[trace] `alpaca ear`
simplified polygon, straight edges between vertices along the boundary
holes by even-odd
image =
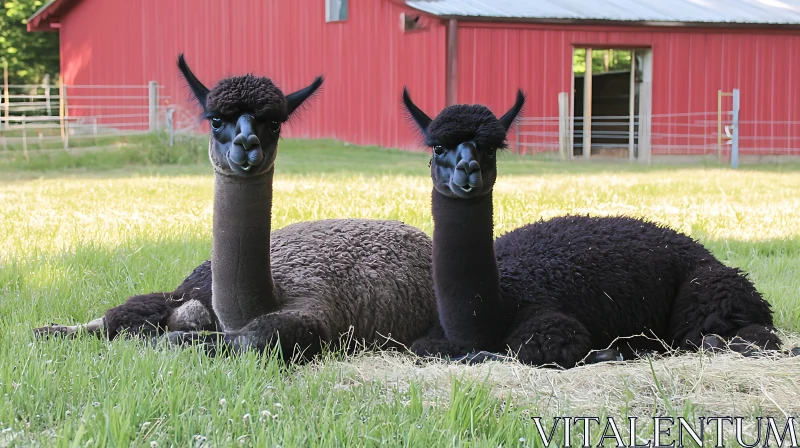
[[[286,96],[287,116],[291,116],[300,106],[315,94],[322,85],[324,81],[323,76],[317,76],[310,85],[300,90]]]
[[[191,90],[195,98],[205,113],[206,110],[206,102],[209,91],[196,77],[185,62],[184,55],[181,53],[178,58],[178,67]]]
[[[515,104],[513,105],[511,109],[502,116],[499,120],[504,127],[507,133],[511,126],[517,118],[523,107],[526,99],[524,94],[522,90],[518,90]]]
[[[410,97],[406,88],[404,86],[402,99],[405,107],[407,110],[411,118],[417,125],[425,137],[428,138],[428,128],[432,120],[432,119],[414,104]]]

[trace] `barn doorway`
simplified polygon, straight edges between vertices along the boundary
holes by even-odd
[[[645,81],[649,81],[650,49],[629,49],[586,47],[576,47],[573,51],[573,139],[572,152],[573,157],[593,157],[641,159],[640,142],[643,132],[640,132],[640,110],[649,107],[649,95],[642,95],[642,86]]]

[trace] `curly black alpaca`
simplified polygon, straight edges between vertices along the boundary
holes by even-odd
[[[440,322],[427,336],[413,343],[411,350],[421,355],[465,356],[476,360],[503,357],[495,352],[515,354],[521,362],[537,365],[553,364],[568,368],[584,360],[591,362],[632,357],[640,350],[664,350],[661,341],[633,336],[649,333],[675,348],[690,350],[703,346],[716,347],[723,344],[714,334],[731,342],[734,350],[750,353],[752,349],[779,350],[780,340],[774,333],[771,307],[739,269],[724,266],[704,246],[687,236],[644,220],[625,217],[566,216],[527,225],[493,240],[493,187],[497,176],[496,151],[506,147],[506,133],[522,109],[525,98],[520,90],[514,106],[499,119],[484,105],[449,105],[433,120],[415,106],[405,89],[402,100],[432,150],[433,272]],[[614,346],[617,338],[633,337]]]
[[[335,219],[296,223],[271,233],[272,183],[281,125],[322,85],[321,77],[302,90],[285,96],[269,79],[250,75],[225,78],[209,91],[195,76],[180,56],[178,65],[211,126],[209,153],[215,176],[212,259],[201,264],[174,292],[135,296],[86,325],[45,327],[36,330],[38,334],[73,333],[82,329],[115,337],[122,332],[155,336],[169,330],[167,340],[172,343],[202,341],[215,350],[217,342],[235,351],[251,348],[261,351],[279,343],[284,356],[307,359],[320,351],[323,343],[337,344],[344,333],[353,344],[393,346],[408,345],[426,332],[436,320],[436,313],[431,274],[431,239],[420,230],[397,221],[354,219]],[[220,329],[224,334],[205,335],[197,331]]]

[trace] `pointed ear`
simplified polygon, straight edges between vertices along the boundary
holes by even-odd
[[[411,118],[417,125],[424,136],[428,137],[428,128],[432,120],[432,119],[414,104],[410,97],[406,88],[404,86],[402,99],[405,107],[407,110]]]
[[[517,118],[523,107],[525,102],[525,95],[522,90],[518,90],[515,104],[513,105],[511,109],[502,116],[499,120],[504,127],[507,133],[511,126]]]
[[[192,72],[185,61],[183,53],[181,53],[178,58],[177,65],[197,101],[205,113],[206,110],[206,102],[209,91],[196,77]]]
[[[310,85],[300,90],[286,96],[287,116],[291,116],[300,106],[314,95],[322,85],[324,81],[323,76],[317,76]]]

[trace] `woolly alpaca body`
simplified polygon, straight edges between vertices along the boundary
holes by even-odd
[[[134,297],[84,327],[90,331],[104,331],[112,338],[124,331],[154,335],[169,329],[166,340],[171,343],[202,341],[215,350],[217,342],[234,351],[253,349],[260,351],[273,347],[279,340],[284,358],[309,358],[320,351],[323,343],[337,344],[346,332],[348,341],[368,345],[407,345],[425,333],[435,321],[436,312],[431,273],[431,241],[422,231],[396,221],[352,219],[326,220],[293,224],[271,232],[272,184],[281,124],[323,84],[319,77],[309,87],[286,96],[268,79],[249,75],[224,79],[209,91],[192,73],[181,57],[178,64],[212,128],[208,152],[215,174],[213,242],[212,259],[200,265],[172,294],[157,293]],[[43,332],[75,333],[77,327],[53,327],[37,330]],[[223,338],[198,334],[198,330],[221,330]]]
[[[646,221],[624,217],[565,216],[523,226],[497,238],[489,252],[481,254],[473,250],[471,256],[496,259],[500,300],[494,303],[478,302],[473,307],[463,300],[440,300],[447,297],[456,297],[463,284],[462,277],[435,276],[435,287],[438,295],[441,328],[413,344],[411,350],[421,354],[461,355],[476,351],[501,352],[509,349],[522,362],[537,365],[554,364],[570,368],[588,356],[591,350],[604,350],[610,345],[630,359],[638,351],[663,349],[661,344],[647,338],[616,339],[643,334],[660,339],[675,349],[693,350],[702,346],[705,335],[718,335],[727,340],[737,337],[770,350],[779,350],[780,340],[774,333],[770,306],[740,270],[723,265],[701,244],[682,234]],[[439,260],[453,260],[463,256],[459,248],[438,243],[434,234],[434,273]],[[478,279],[487,277],[484,268],[463,267],[463,278]],[[453,241],[461,239],[469,226],[455,227],[447,227]],[[463,201],[439,197],[437,201]]]
[[[774,333],[770,306],[737,269],[726,267],[699,243],[682,234],[646,221],[624,217],[597,218],[566,216],[524,226],[493,240],[493,187],[496,176],[495,150],[505,147],[505,134],[525,102],[521,92],[514,107],[499,120],[484,106],[449,105],[433,121],[417,108],[404,92],[405,105],[432,149],[433,274],[440,321],[427,336],[415,342],[410,349],[420,355],[466,356],[477,360],[502,357],[492,352],[505,352],[528,364],[572,367],[585,358],[596,361],[635,356],[638,351],[663,349],[660,343],[637,335],[655,336],[675,348],[690,350],[706,345],[717,347],[720,341],[714,335],[737,342],[732,348],[749,354],[749,343],[766,350],[779,350],[780,340]],[[614,349],[604,350],[618,338],[632,338],[618,343]],[[592,350],[602,350],[594,359],[588,356]]]
[[[396,221],[332,219],[292,224],[272,232],[270,251],[272,270],[279,309],[257,317],[236,333],[253,339],[254,346],[262,350],[270,345],[275,332],[280,332],[282,349],[288,356],[296,342],[308,357],[319,351],[321,342],[337,343],[340,335],[347,333],[355,342],[380,343],[388,347],[396,346],[395,342],[408,345],[427,331],[437,319],[431,274],[431,239],[420,230]],[[153,335],[165,331],[215,330],[217,325],[212,306],[211,260],[203,262],[173,293],[160,293],[133,297],[123,304],[107,311],[104,316],[107,333],[112,337],[123,331]]]
[[[525,226],[499,237],[494,244],[500,274],[501,294],[514,317],[508,324],[513,330],[505,334],[505,344],[527,362],[542,364],[551,362],[564,366],[573,365],[588,355],[590,350],[604,350],[617,338],[642,334],[654,336],[676,349],[689,350],[700,348],[706,335],[718,335],[728,341],[737,335],[766,349],[779,349],[780,341],[773,332],[773,321],[770,307],[747,278],[737,269],[725,266],[700,244],[684,235],[642,220],[620,217],[596,218],[568,216]],[[630,358],[635,350],[661,348],[645,339],[633,339],[628,345],[624,339],[614,347]],[[538,339],[528,340],[533,335],[540,335]]]

